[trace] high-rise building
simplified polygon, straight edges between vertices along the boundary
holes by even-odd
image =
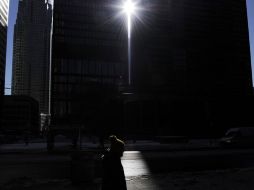
[[[119,84],[126,80],[125,65],[126,56],[125,51],[126,51],[125,38],[121,33],[121,26],[118,22],[111,20],[115,13],[110,5],[114,1],[108,0],[101,1],[99,0],[87,1],[75,0],[71,1],[67,0],[55,0],[54,2],[52,54],[52,108],[53,122],[58,121],[67,124],[67,120],[76,123],[80,123],[82,118],[91,117],[91,113],[100,113],[101,109],[116,91]]]
[[[0,98],[1,96],[0,100],[2,101],[2,98],[4,94],[5,69],[6,55],[7,37],[8,16],[9,2],[9,0],[1,0],[0,3]]]
[[[52,5],[46,0],[23,0],[19,2],[18,13],[14,31],[13,65],[12,92],[13,95],[24,95],[31,96],[39,102],[40,112],[43,113],[48,113],[49,95],[49,76],[50,54],[50,34],[51,30],[52,10]]]
[[[5,78],[5,74],[6,56],[7,38],[7,33],[8,19],[9,1],[10,0],[1,0],[0,3],[0,129],[1,127],[1,119],[3,102],[4,92]]]
[[[132,33],[133,41],[133,83],[144,90],[146,86],[148,90],[153,86],[159,89],[167,90],[172,95],[210,96],[233,95],[244,95],[251,94],[252,86],[250,53],[246,6],[246,0],[233,1],[225,0],[209,0],[205,1],[195,0],[178,0],[180,1],[166,0],[152,1],[144,1],[140,6],[144,7],[144,11],[141,12],[140,16],[144,23],[137,23],[136,30]]]
[[[249,41],[245,0],[208,0],[204,1],[196,0],[143,0],[139,1],[138,18],[133,15],[133,23],[131,44],[132,58],[131,77],[133,91],[124,95],[128,99],[123,101],[127,107],[123,112],[134,113],[133,117],[127,117],[128,122],[136,119],[137,126],[131,124],[133,128],[143,131],[163,127],[177,127],[181,131],[188,121],[201,127],[208,125],[211,115],[219,109],[221,97],[244,97],[252,94],[252,82]],[[65,0],[54,0],[54,21],[52,65],[52,111],[53,121],[71,118],[75,115],[87,113],[86,123],[93,117],[99,121],[97,113],[102,111],[98,107],[102,105],[104,96],[93,96],[92,88],[98,89],[106,84],[120,85],[127,84],[128,67],[127,52],[127,39],[123,19],[118,17],[120,10],[115,7],[119,1],[103,1],[97,0],[91,1],[75,0],[71,1]],[[100,104],[96,108],[93,103]],[[91,98],[97,99],[94,103]],[[220,115],[213,118],[222,118]]]
[[[197,136],[218,134],[230,125],[246,125],[247,117],[243,117],[251,110],[239,105],[246,105],[252,92],[252,78],[246,4],[246,0],[207,0],[203,1],[197,0],[159,0],[153,1],[144,1],[141,5],[145,9],[139,14],[144,23],[137,23],[132,35],[133,61],[132,65],[133,83],[141,94],[148,94],[153,92],[153,97],[149,103],[137,99],[136,107],[141,107],[139,112],[134,106],[130,109],[127,121],[132,120],[136,115],[140,115],[136,121],[129,124],[125,128],[140,128],[153,134],[157,132],[163,134],[167,133],[173,135],[191,134]]]

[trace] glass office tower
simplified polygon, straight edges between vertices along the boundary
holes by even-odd
[[[100,0],[87,1],[79,0],[54,0],[54,19],[52,53],[52,95],[51,102],[53,123],[93,123],[104,118],[119,118],[120,116],[101,107],[120,109],[117,112],[122,114],[122,122],[126,130],[132,131],[149,132],[154,135],[159,131],[170,133],[175,129],[179,132],[194,132],[202,128],[202,133],[209,127],[226,120],[218,110],[230,110],[233,102],[248,96],[252,94],[252,79],[246,5],[245,0],[155,0],[148,0],[138,1],[140,7],[139,18],[133,17],[132,44],[131,48],[132,54],[132,82],[131,91],[121,92],[118,87],[127,84],[128,63],[127,56],[127,35],[122,18],[116,17],[119,11],[113,6],[120,1]],[[119,95],[123,106],[117,106],[110,101],[117,102]],[[231,99],[227,104],[223,103],[225,99]],[[189,125],[196,126],[192,129]],[[234,101],[231,97],[237,97]]]
[[[12,95],[26,95],[32,97],[39,102],[40,113],[48,113],[49,95],[49,76],[50,54],[50,37],[52,14],[52,6],[47,1],[43,0],[27,0],[23,1],[19,1],[18,13],[17,18],[15,25],[14,32],[13,61],[12,88]]]
[[[51,111],[53,124],[62,123],[67,125],[76,124],[82,124],[86,123],[90,120],[100,120],[95,118],[101,116],[105,106],[107,107],[109,102],[116,96],[119,85],[125,83],[126,77],[125,67],[126,57],[126,40],[121,31],[123,27],[120,21],[114,19],[115,13],[115,9],[111,6],[113,1],[107,0],[103,1],[97,0],[90,1],[76,0],[71,1],[67,0],[54,0],[52,52],[52,64]]]
[[[7,40],[8,19],[9,4],[9,0],[1,0],[0,3],[0,126],[1,124],[1,115],[3,105],[3,101],[5,86],[5,74],[6,58]]]
[[[4,94],[4,90],[5,72],[6,52],[7,40],[7,34],[8,18],[9,0],[1,0],[0,3],[0,92],[1,100],[2,102],[2,97]]]

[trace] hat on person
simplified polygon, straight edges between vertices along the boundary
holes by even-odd
[[[114,141],[118,138],[114,135],[110,135],[109,138],[110,141]]]

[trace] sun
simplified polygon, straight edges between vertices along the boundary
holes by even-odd
[[[137,8],[135,3],[131,0],[127,0],[123,3],[123,7],[122,8],[125,14],[126,13],[128,15],[136,14],[135,13],[135,12]]]

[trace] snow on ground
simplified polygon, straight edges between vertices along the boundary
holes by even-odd
[[[230,170],[207,171],[205,172],[174,172],[166,175],[144,176],[136,178],[127,179],[128,186],[128,190],[188,190],[254,190],[254,169],[232,169]]]

